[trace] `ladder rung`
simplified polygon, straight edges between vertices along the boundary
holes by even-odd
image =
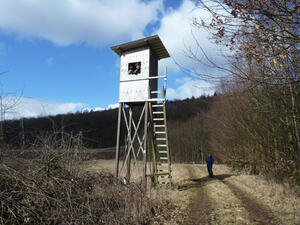
[[[154,102],[161,101],[165,101],[165,98],[155,98],[146,100],[148,102]]]
[[[164,167],[168,167],[170,165],[168,163],[164,163],[160,162],[162,163],[157,163],[157,166]]]
[[[160,170],[156,171],[155,175],[168,175],[171,173],[167,170]]]
[[[165,128],[163,127],[157,127],[156,129],[155,127],[155,132],[161,132],[165,132]],[[163,133],[159,133],[161,134]],[[159,135],[158,133],[157,135]],[[165,134],[166,136],[166,133]]]
[[[165,112],[161,111],[154,111],[153,114],[163,114]]]
[[[161,147],[167,147],[167,145],[165,144],[159,144],[156,146]]]
[[[167,175],[163,175],[159,176],[159,180],[161,181],[165,179],[169,179],[170,177],[170,175],[168,173]]]
[[[168,160],[168,157],[160,157],[161,160]]]
[[[160,154],[167,154],[169,152],[165,151],[159,151]]]
[[[165,119],[163,118],[153,118],[154,121],[163,121]]]
[[[156,171],[160,171],[160,172],[164,171],[168,171],[169,166],[168,168],[167,165],[164,167],[162,167],[162,169]]]
[[[152,94],[162,93],[160,91],[151,91],[151,95]]]
[[[166,132],[164,131],[155,131],[155,134],[166,134]]]
[[[169,172],[165,172],[163,173],[158,173],[155,175],[160,176],[164,176],[169,175]]]
[[[167,175],[163,175],[158,177],[160,181],[167,180],[165,179],[170,179],[171,177],[171,175],[169,174]]]
[[[160,105],[152,105],[152,107],[163,107],[163,104],[158,104]]]
[[[160,124],[156,125],[155,123],[154,127],[165,127],[165,125]]]
[[[166,140],[166,138],[156,138],[157,141],[162,141]]]

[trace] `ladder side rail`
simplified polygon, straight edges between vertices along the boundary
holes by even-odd
[[[165,129],[166,135],[166,143],[168,163],[169,176],[170,186],[171,184],[171,164],[170,151],[168,137],[167,121],[166,114],[166,103],[165,101],[163,102],[164,108],[163,106],[164,116]]]
[[[172,177],[171,174],[171,158],[169,145],[168,136],[167,122],[166,107],[166,100],[164,100],[163,103],[164,120],[165,125],[166,139],[166,143],[168,162],[169,176],[169,180],[171,186]],[[164,92],[163,90],[164,95],[164,99],[166,99],[166,95],[167,81],[167,67],[165,67],[165,71],[164,86]]]
[[[153,117],[153,113],[152,102],[148,102],[147,104],[149,104],[149,116],[150,114],[149,120],[151,127],[150,125],[151,133],[151,144],[152,150],[151,148],[152,156],[152,165],[153,169],[152,174],[154,185],[156,185],[158,181],[156,174],[157,174],[157,169],[156,152],[157,148],[155,140],[156,136],[155,131]],[[151,93],[149,89],[148,90],[148,97],[150,100]],[[153,103],[155,103],[154,101]]]
[[[153,118],[153,111],[152,104],[153,103],[149,102],[150,120],[151,128],[150,126],[152,138],[151,142],[152,152],[152,163],[153,169],[152,173],[154,185],[156,185],[158,180],[157,179],[157,175],[156,177],[157,171],[157,165],[156,154],[157,148],[155,140],[156,138],[155,129],[153,125],[154,125]]]
[[[164,98],[166,98],[166,94],[167,82],[167,67],[165,67],[164,83],[164,93],[163,91],[164,95],[163,94]]]

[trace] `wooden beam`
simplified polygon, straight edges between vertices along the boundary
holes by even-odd
[[[129,124],[128,130],[128,134],[127,139],[128,143],[127,145],[129,146],[127,160],[127,165],[126,178],[128,182],[130,182],[131,174],[131,153],[132,139],[131,135],[132,135],[131,129],[132,125],[132,108],[130,105],[129,110],[129,119],[128,126]]]
[[[115,176],[118,177],[119,173],[118,175],[119,169],[119,158],[120,154],[119,156],[120,146],[120,137],[121,123],[121,119],[122,115],[121,115],[123,104],[124,103],[119,103],[118,116],[117,133],[116,150],[115,168]]]
[[[145,137],[144,141],[143,158],[143,184],[146,191],[147,181],[146,177],[147,163],[147,139],[148,123],[148,104],[149,103],[145,102],[145,107],[144,124],[144,137]]]

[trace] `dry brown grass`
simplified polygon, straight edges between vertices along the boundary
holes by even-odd
[[[148,191],[147,196],[151,199],[155,201],[161,201],[158,205],[162,205],[167,204],[168,206],[164,208],[161,208],[161,212],[156,212],[156,218],[151,222],[154,224],[179,225],[183,224],[187,216],[187,210],[189,202],[190,194],[187,192],[182,192],[177,189],[177,185],[180,183],[184,183],[188,178],[188,171],[180,164],[173,164],[172,167],[173,171],[177,171],[173,175],[173,180],[175,181],[175,185],[173,187],[169,188],[165,186],[160,186],[155,188],[148,186]],[[83,163],[82,168],[87,171],[95,172],[106,171],[113,173],[115,165],[115,160],[104,160],[101,159],[97,160],[93,160],[87,161]],[[134,169],[132,175],[133,180],[137,179],[138,175]]]
[[[231,171],[227,166],[223,165],[217,165],[214,169],[216,175],[221,175],[225,173],[235,175],[226,178],[225,181],[230,182],[243,191],[249,196],[260,203],[264,207],[270,210],[272,216],[276,218],[279,223],[289,225],[300,224],[300,199],[297,195],[293,189],[283,184],[277,184],[270,181],[266,181],[263,177],[259,176],[251,175],[237,174]]]
[[[112,173],[114,172],[115,164],[115,160],[91,160],[89,161],[85,161],[82,165],[82,169],[86,170],[87,171],[95,172],[99,172],[104,170]]]
[[[266,217],[272,217],[276,224],[285,224],[289,225],[300,224],[300,201],[295,192],[283,185],[272,183],[267,181],[259,176],[253,176],[235,173],[228,167],[224,165],[215,165],[213,170],[218,179],[208,179],[205,165],[189,164],[172,164],[172,176],[174,185],[172,189],[164,188],[151,190],[150,195],[156,199],[162,198],[171,201],[175,208],[170,207],[171,213],[171,218],[169,222],[164,224],[184,224],[189,214],[190,202],[198,196],[197,188],[201,188],[208,196],[211,202],[212,211],[209,217],[210,224],[260,224],[259,220],[257,220],[248,212],[247,204],[243,202],[244,198],[238,198],[228,184],[235,185],[236,188],[241,190],[246,199],[252,200],[268,212]],[[85,163],[85,169],[92,171],[99,171],[104,169],[112,172],[114,168],[114,160],[93,160]]]
[[[274,215],[281,220],[283,224],[300,224],[300,198],[296,194],[294,190],[287,185],[281,184],[277,184],[271,181],[267,181],[263,178],[258,176],[246,175],[242,175],[238,177],[238,179],[234,177],[227,179],[240,188],[246,190],[248,193],[261,201],[263,205],[265,205],[271,209]]]
[[[80,143],[71,136],[63,139],[63,142],[55,142],[55,136],[51,135],[38,138],[33,149],[24,151],[0,151],[0,224],[96,224],[119,225],[142,224],[146,225],[152,223],[163,224],[170,219],[171,213],[174,206],[168,199],[159,197],[159,195],[148,195],[139,184],[132,183],[125,185],[114,177],[110,171],[114,166],[111,161],[102,166],[95,167],[91,162],[85,163],[86,157],[85,151],[80,150]],[[83,166],[87,169],[82,170]]]
[[[74,166],[70,166],[70,160],[75,160],[74,155],[69,154],[65,155],[62,151],[47,151],[40,154],[39,158],[28,160],[18,157],[13,158],[7,153],[2,155],[0,167],[0,196],[1,202],[0,209],[0,224],[113,224],[148,224],[155,217],[155,212],[159,211],[163,206],[168,208],[168,202],[153,200],[146,196],[140,186],[133,183],[129,185],[124,185],[118,181],[109,173],[101,171],[99,173],[83,172]],[[77,157],[75,162],[79,163]]]

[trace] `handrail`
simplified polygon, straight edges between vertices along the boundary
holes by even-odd
[[[163,94],[164,98],[166,98],[166,94],[167,84],[167,68],[165,65],[165,73],[164,78],[165,76],[164,81],[163,89],[164,91],[164,96]]]

